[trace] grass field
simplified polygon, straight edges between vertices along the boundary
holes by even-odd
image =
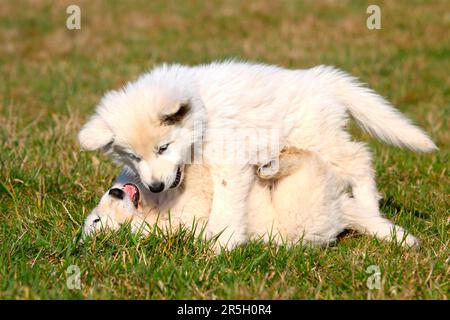
[[[447,299],[450,287],[449,266],[449,234],[450,4],[447,0],[437,1],[227,1],[19,1],[0,1],[0,299],[134,298],[139,299],[242,299]],[[76,140],[78,130],[106,90],[119,87],[155,64],[166,61],[193,64],[228,57],[235,57],[300,68],[323,64],[335,65],[357,76],[391,101],[430,133],[440,150],[432,154],[416,154],[374,142],[354,127],[355,138],[371,141],[379,188],[384,197],[382,209],[390,219],[407,228],[422,241],[421,249],[409,250],[354,233],[346,233],[335,245],[325,248],[293,247],[269,247],[256,242],[216,257],[186,232],[138,240],[125,229],[117,233],[98,236],[82,246],[75,243],[83,221],[120,169],[101,153],[81,152]],[[66,30],[66,6],[77,3],[81,9],[81,30]],[[368,3],[381,6],[382,30],[368,30],[366,25]],[[71,264],[80,268],[81,290],[69,289],[66,284]],[[372,265],[378,267],[381,273],[379,289],[368,289],[367,282],[374,278],[365,270]]]

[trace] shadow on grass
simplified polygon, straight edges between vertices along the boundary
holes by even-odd
[[[381,212],[385,212],[389,211],[390,212],[394,215],[398,214],[399,212],[403,210],[403,211],[411,214],[418,218],[424,219],[428,220],[431,216],[427,213],[422,212],[415,209],[412,209],[407,207],[403,204],[396,201],[392,196],[388,196],[387,198],[382,198],[379,203]]]

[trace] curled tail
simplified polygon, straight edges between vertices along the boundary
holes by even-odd
[[[319,66],[309,70],[313,73],[314,78],[322,83],[324,87],[332,91],[332,95],[338,99],[339,103],[343,104],[361,127],[370,134],[387,143],[400,147],[404,147],[416,151],[429,152],[437,149],[437,147],[424,131],[417,126],[409,119],[396,109],[387,101],[372,90],[366,87],[354,77],[349,75],[344,72],[329,66]]]

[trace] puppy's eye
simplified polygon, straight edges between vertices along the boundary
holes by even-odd
[[[165,144],[159,147],[157,151],[158,154],[162,154],[163,153],[168,149],[169,143],[168,143],[166,144]]]
[[[141,160],[139,157],[132,153],[128,153],[128,157],[132,160],[138,162]]]
[[[93,220],[93,223],[97,223],[100,222],[100,218],[96,218],[98,219]]]

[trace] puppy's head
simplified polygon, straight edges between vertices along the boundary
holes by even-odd
[[[89,150],[102,149],[117,161],[130,167],[138,174],[143,184],[151,191],[155,193],[178,187],[183,179],[184,164],[189,160],[192,145],[200,140],[203,134],[204,113],[202,103],[190,91],[184,91],[177,86],[168,86],[160,83],[156,84],[143,78],[119,91],[113,91],[105,95],[97,108],[96,113],[81,130],[78,137],[82,148]]]
[[[85,235],[89,235],[100,230],[105,229],[118,230],[123,223],[132,221],[140,205],[140,192],[137,186],[128,182],[121,188],[116,187],[111,189],[103,195],[98,206],[91,212],[85,220],[83,231]]]

